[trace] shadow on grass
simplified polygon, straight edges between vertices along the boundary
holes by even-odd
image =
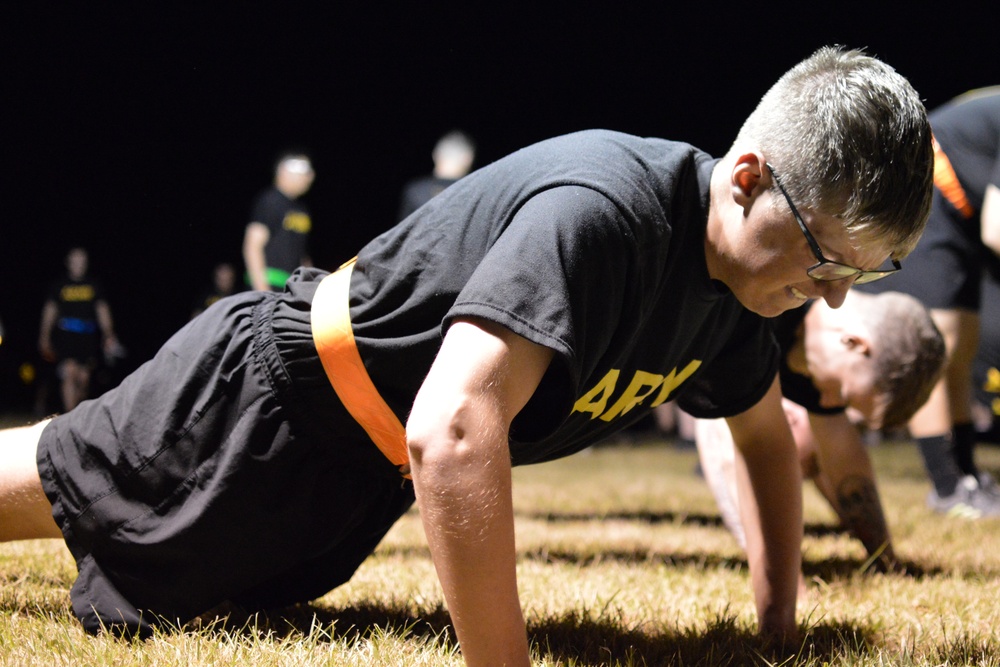
[[[652,626],[630,627],[613,611],[606,611],[597,618],[585,612],[572,611],[562,615],[528,620],[529,639],[540,654],[566,664],[599,665],[690,665],[710,667],[735,665],[836,664],[846,656],[862,659],[880,654],[877,632],[873,628],[848,624],[819,624],[809,628],[800,644],[782,647],[770,644],[726,614],[709,623],[708,629],[690,629]],[[235,612],[220,620],[207,619],[207,631],[278,637],[310,636],[351,643],[371,637],[392,634],[438,644],[444,650],[450,650],[456,643],[447,612],[440,608],[418,616],[403,606],[384,606],[373,604],[349,609],[333,610],[316,605],[303,605],[253,616]],[[970,645],[958,643],[948,653],[969,657]],[[982,651],[997,649],[983,644]]]
[[[673,566],[690,566],[744,568],[748,565],[744,558],[725,557],[715,554],[695,554],[677,555],[652,552],[644,550],[619,551],[603,549],[593,553],[572,552],[546,549],[527,553],[524,557],[585,565],[607,561],[639,562],[660,561]],[[692,525],[723,528],[721,516],[710,514],[636,511],[632,512],[586,513],[519,513],[518,517],[547,522],[583,522],[612,520],[631,521],[652,525],[664,523]],[[858,574],[875,571],[870,562],[851,558],[828,558],[803,562],[803,572],[807,578],[817,578],[827,581],[842,580]],[[941,575],[945,570],[938,566],[926,566],[912,561],[900,560],[901,571],[896,574],[916,579]],[[811,538],[834,537],[848,534],[847,530],[837,524],[807,523],[804,527],[804,535]]]
[[[1000,640],[963,634],[949,637],[942,644],[921,647],[919,654],[902,655],[883,646],[883,631],[860,623],[810,623],[800,644],[781,647],[770,645],[725,610],[704,628],[695,629],[650,622],[637,626],[628,622],[613,608],[597,614],[575,609],[562,614],[527,619],[529,639],[539,654],[564,664],[621,666],[658,665],[680,665],[702,667],[853,664],[959,664],[1000,666]],[[253,639],[279,640],[306,637],[315,642],[342,642],[347,644],[388,635],[414,640],[450,652],[456,644],[448,614],[442,607],[418,612],[404,601],[394,604],[366,604],[340,610],[317,604],[306,604],[252,614],[233,607],[222,607],[183,628],[208,636],[241,636]],[[45,617],[70,614],[66,603],[14,604],[23,613]]]
[[[520,558],[528,560],[552,563],[562,563],[585,567],[611,562],[626,563],[658,563],[677,568],[746,570],[749,566],[744,556],[728,556],[711,552],[677,554],[649,549],[616,549],[602,548],[589,551],[543,547],[538,549],[522,552]],[[843,557],[830,557],[821,559],[806,559],[801,568],[806,579],[818,579],[829,583],[850,579],[855,576],[878,573],[872,562],[863,559]],[[893,576],[903,576],[917,580],[945,575],[946,571],[942,566],[923,564],[910,560],[899,559],[901,569]],[[429,549],[422,547],[383,547],[384,553],[411,557],[430,558]],[[979,576],[978,572],[969,572],[966,576]]]
[[[664,523],[683,525],[683,524],[722,528],[724,525],[719,515],[679,512],[621,511],[613,512],[583,512],[579,513],[565,512],[519,512],[515,514],[519,518],[553,523],[570,522],[591,522],[612,520],[637,522],[652,525]]]
[[[744,557],[728,557],[715,553],[675,554],[643,550],[613,550],[605,549],[589,554],[573,551],[563,551],[552,548],[524,554],[525,558],[543,560],[547,562],[561,562],[584,566],[599,564],[604,562],[643,563],[657,562],[673,567],[682,568],[746,570],[750,566]],[[830,583],[878,573],[873,564],[869,561],[852,558],[831,557],[818,560],[803,561],[803,575],[808,579],[817,579]],[[901,571],[893,573],[893,576],[902,576],[918,580],[942,575],[945,571],[941,567],[924,565],[911,561],[900,561]]]
[[[571,615],[533,625],[530,629],[531,639],[543,653],[567,662],[574,660],[584,664],[718,666],[741,665],[776,665],[815,659],[818,665],[836,663],[844,654],[845,637],[859,655],[874,654],[878,649],[874,642],[875,634],[871,629],[841,625],[816,626],[809,631],[801,644],[780,646],[766,641],[730,617],[721,617],[710,623],[708,629],[660,628],[624,628],[616,618],[582,619]]]
[[[257,612],[249,612],[238,606],[227,603],[187,623],[184,629],[210,634],[218,633],[285,638],[301,635],[329,641],[351,643],[381,634],[389,634],[440,641],[453,646],[456,642],[449,614],[440,606],[429,612],[425,610],[418,613],[404,605],[385,605],[378,603],[365,603],[342,609],[334,609],[313,603],[305,603],[284,608]]]
[[[863,561],[851,558],[831,557],[823,559],[804,561],[802,569],[806,579],[817,578],[826,582],[830,582],[849,579],[856,575],[874,574],[876,571],[870,561]],[[944,569],[939,566],[930,566],[912,561],[900,559],[899,564],[901,571],[892,573],[896,576],[902,576],[916,580],[939,576],[945,573]]]
[[[669,524],[724,528],[724,522],[719,514],[711,514],[664,511],[660,512],[640,511],[619,511],[615,512],[582,512],[578,513],[556,512],[518,512],[517,517],[525,519],[554,523],[571,522],[588,522],[612,520],[627,521],[655,525],[665,523]],[[844,535],[847,531],[842,527],[834,524],[822,523],[806,523],[804,527],[804,535],[815,538]]]
[[[676,621],[635,623],[623,617],[621,611],[611,608],[595,613],[585,609],[528,618],[529,639],[539,652],[564,664],[624,666],[653,665],[689,665],[704,666],[805,664],[809,665],[869,663],[873,660],[904,664],[967,664],[1000,666],[1000,642],[996,639],[962,635],[950,637],[939,645],[921,647],[919,656],[898,656],[883,646],[883,631],[860,623],[810,623],[800,645],[775,648],[756,636],[751,628],[724,610],[704,628],[686,628],[672,624]],[[388,603],[368,603],[338,610],[315,602],[254,614],[233,606],[219,607],[183,628],[210,637],[228,635],[281,640],[308,637],[311,641],[352,643],[386,635],[402,637],[450,651],[456,642],[447,612],[440,606],[430,609],[418,609],[405,600]],[[68,598],[63,591],[49,599],[27,601],[20,596],[10,597],[0,595],[0,609],[42,617],[69,616]]]

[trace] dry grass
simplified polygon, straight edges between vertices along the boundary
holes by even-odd
[[[945,519],[925,510],[926,483],[915,448],[908,443],[889,443],[873,449],[888,517],[907,573],[888,575],[866,573],[862,547],[835,529],[831,514],[811,488],[806,491],[805,571],[810,582],[808,598],[799,608],[805,641],[788,656],[769,653],[754,639],[754,616],[745,558],[725,531],[705,485],[694,473],[695,455],[660,444],[599,448],[563,461],[515,470],[520,585],[531,637],[542,665],[988,665],[1000,667],[1000,641],[993,632],[1000,622],[1000,520],[968,522]],[[461,665],[416,512],[404,517],[350,583],[307,605],[250,617],[237,612],[139,643],[85,635],[71,615],[68,592],[76,573],[66,548],[54,541],[0,545],[0,666],[109,665],[128,667],[143,665]],[[985,468],[1000,471],[1000,451],[983,448],[979,456]]]

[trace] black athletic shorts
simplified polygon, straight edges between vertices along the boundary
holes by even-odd
[[[991,382],[990,369],[1000,369],[1000,274],[992,274],[983,279],[983,307],[981,312],[979,345],[973,365],[974,394],[977,400],[993,410],[995,428],[1000,429],[1000,388],[994,378]]]
[[[979,311],[981,301],[981,280],[986,263],[990,261],[985,248],[980,239],[980,222],[978,218],[964,219],[935,188],[930,216],[924,233],[913,252],[902,263],[902,270],[877,282],[859,285],[854,288],[867,293],[881,293],[887,291],[899,291],[915,297],[928,308],[953,310],[958,309]]]
[[[56,327],[53,332],[52,339],[57,357],[60,361],[71,359],[85,366],[96,366],[101,350],[100,345],[101,341],[99,332],[89,333],[77,333],[63,330]]]
[[[38,463],[44,489],[80,572],[71,592],[73,610],[90,633],[107,628],[126,634],[147,635],[158,621],[183,622],[227,600],[251,608],[277,607],[313,599],[346,581],[413,501],[413,491],[338,402],[314,350],[309,327],[309,306],[315,289],[314,272],[305,271],[294,276],[283,294],[249,292],[219,301],[173,336],[155,357],[106,394],[54,419],[44,430],[38,447]]]

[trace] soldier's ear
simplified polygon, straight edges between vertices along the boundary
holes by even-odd
[[[771,185],[771,176],[761,153],[754,151],[739,154],[734,163],[731,174],[731,192],[735,202],[743,208],[748,209],[760,194],[770,189]]]
[[[852,334],[846,333],[841,336],[840,342],[848,349],[867,356],[871,356],[871,341],[864,336],[857,334]]]

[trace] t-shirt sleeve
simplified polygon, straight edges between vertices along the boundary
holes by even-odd
[[[251,209],[251,213],[250,222],[255,222],[263,224],[267,227],[271,234],[275,233],[279,230],[283,215],[279,208],[277,200],[271,195],[269,191],[265,191],[256,198]]]
[[[989,184],[994,186],[1000,188],[1000,149],[998,149],[998,153],[995,157],[989,179]]]
[[[782,365],[779,372],[783,397],[806,409],[809,413],[824,415],[839,414],[845,412],[846,407],[823,407],[820,403],[820,393],[808,377],[793,372],[784,365]]]
[[[58,281],[54,281],[49,284],[45,297],[46,301],[50,301],[54,303],[58,304],[60,300],[60,294],[62,286],[62,283]]]
[[[571,406],[581,378],[611,345],[619,315],[629,294],[629,255],[636,245],[629,241],[631,231],[618,209],[602,194],[581,186],[559,186],[539,193],[525,203],[489,249],[445,318],[444,327],[459,317],[478,317],[500,324],[528,340],[556,351],[556,357],[537,394],[549,402],[546,414],[553,416],[564,414]]]
[[[107,295],[106,291],[102,282],[95,280],[91,281],[94,292],[94,302],[101,301],[107,302]]]
[[[717,418],[733,416],[750,408],[758,402],[770,388],[778,368],[779,350],[770,327],[763,318],[745,309],[740,316],[726,345],[707,367],[683,387],[677,398],[679,408],[697,418]]]
[[[568,359],[576,359],[585,350],[605,350],[613,334],[613,323],[626,298],[631,232],[617,208],[603,195],[586,187],[560,186],[537,194],[522,207],[492,246],[459,295],[445,320],[445,326],[460,316],[477,316],[499,323],[531,341],[550,348]]]

